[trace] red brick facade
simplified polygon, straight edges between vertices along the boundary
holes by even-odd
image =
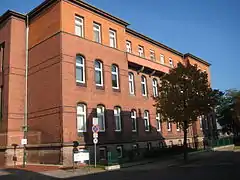
[[[150,141],[153,146],[158,146],[161,141],[168,144],[173,140],[175,144],[183,138],[183,133],[176,130],[176,125],[172,123],[172,130],[168,132],[166,123],[162,123],[161,132],[157,131],[156,111],[154,107],[152,79],[156,78],[159,82],[159,77],[170,70],[169,57],[175,66],[178,62],[183,62],[187,59],[209,73],[209,63],[190,55],[185,55],[127,28],[127,23],[84,2],[72,0],[47,0],[27,15],[30,21],[29,28],[29,47],[28,86],[27,90],[28,100],[28,162],[67,164],[71,162],[71,150],[72,142],[76,140],[80,142],[81,147],[92,147],[92,118],[96,116],[96,105],[103,105],[105,109],[105,132],[99,133],[99,147],[103,146],[113,150],[118,144],[129,150],[133,144],[139,143],[140,147],[145,147]],[[24,113],[25,81],[25,28],[25,22],[26,16],[9,11],[0,18],[0,61],[4,62],[1,74],[1,86],[3,91],[2,116],[0,134],[1,152],[7,152],[13,143],[20,144],[20,140],[23,136],[22,130]],[[78,103],[85,103],[87,110],[87,132],[78,133],[76,108]],[[79,53],[85,60],[85,85],[79,85],[76,81],[76,57]],[[95,86],[94,60],[100,60],[103,64],[103,78],[104,86],[100,89]],[[84,20],[84,37],[79,37],[74,34],[75,15],[81,16]],[[112,80],[111,67],[114,64],[118,66],[119,74],[119,90],[112,89]],[[117,106],[121,108],[121,114],[122,128],[121,132],[116,132],[113,109]],[[93,21],[101,24],[101,35],[102,43],[93,42]],[[109,28],[116,31],[116,48],[109,47]],[[132,125],[130,114],[133,109],[137,111],[137,131],[132,133]],[[129,72],[133,73],[134,79],[135,95],[129,95],[129,81],[128,76]],[[145,131],[143,116],[145,110],[149,111],[150,125],[150,132]],[[190,130],[189,137],[192,142],[193,134],[202,137],[199,121],[194,125],[194,131]],[[144,97],[141,92],[141,75],[146,77],[148,95]],[[132,53],[126,53],[126,39],[132,43]],[[138,45],[144,46],[144,59],[138,56]],[[154,49],[156,60],[150,60],[150,51]],[[164,55],[166,63],[160,64],[160,54]],[[0,163],[5,159],[0,158]]]

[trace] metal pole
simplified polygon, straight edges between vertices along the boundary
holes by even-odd
[[[25,61],[26,59],[25,66],[26,66],[25,69],[25,96],[24,113],[24,120],[23,129],[24,135],[24,139],[27,139],[27,114],[28,110],[27,108],[28,98],[27,100],[28,93],[27,95],[28,81],[27,83],[28,79],[28,45],[29,33],[29,29],[28,14],[26,17],[26,43],[25,41],[26,45],[26,57]],[[23,154],[23,167],[25,167],[26,161],[26,146],[24,143]]]
[[[95,169],[96,167],[96,143],[94,143],[94,157],[95,155],[94,160],[95,158],[94,162],[95,160]]]

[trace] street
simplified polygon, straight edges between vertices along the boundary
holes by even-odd
[[[181,161],[177,161],[173,160],[168,162],[168,164],[164,164],[164,162],[158,162],[126,168],[117,171],[105,172],[94,174],[64,178],[64,172],[57,177],[63,177],[60,179],[77,180],[79,179],[84,180],[124,180],[136,179],[139,180],[145,180],[149,179],[154,180],[173,180],[177,179],[182,180],[216,180],[239,180],[238,173],[239,168],[240,170],[240,152],[226,151],[219,151],[217,152],[212,152],[202,153],[199,155],[189,156],[189,162],[186,164]],[[39,179],[43,180],[52,179],[57,179],[49,174],[29,172],[30,171],[8,171],[8,174],[0,176],[0,179],[25,179],[23,180],[32,179]]]

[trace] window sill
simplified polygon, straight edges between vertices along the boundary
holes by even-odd
[[[138,131],[136,130],[132,130],[132,133],[136,133]]]
[[[116,133],[121,133],[123,131],[121,130],[115,130]]]
[[[105,90],[104,86],[100,86],[96,85],[96,89],[101,90]]]
[[[120,88],[112,88],[113,92],[121,92]]]
[[[79,86],[83,87],[87,87],[86,83],[76,82],[76,85]]]

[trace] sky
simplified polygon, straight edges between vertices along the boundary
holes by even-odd
[[[232,88],[240,89],[240,60],[237,53],[240,52],[240,0],[84,0],[87,2],[126,21],[131,24],[129,27],[166,45],[183,53],[191,53],[207,61],[212,64],[211,68],[211,77],[212,87],[217,89],[224,90]],[[0,15],[9,9],[23,13],[27,13],[44,0],[1,0],[0,7]]]

